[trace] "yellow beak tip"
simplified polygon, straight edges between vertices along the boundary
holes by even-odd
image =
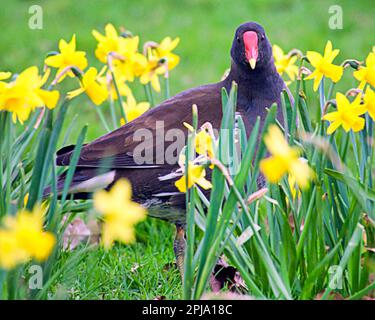
[[[253,69],[255,69],[256,64],[256,60],[253,58],[252,57],[249,61],[250,67]]]

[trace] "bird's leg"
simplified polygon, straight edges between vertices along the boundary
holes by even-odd
[[[176,224],[176,234],[174,242],[174,251],[176,259],[176,263],[179,270],[182,278],[183,278],[184,272],[184,265],[185,249],[186,245],[185,234],[184,226],[180,224]]]

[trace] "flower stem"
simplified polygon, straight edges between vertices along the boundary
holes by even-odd
[[[110,67],[110,71],[112,76],[112,79],[115,89],[118,99],[117,100],[119,104],[122,117],[124,118],[126,124],[128,122],[127,118],[123,105],[123,100],[119,90],[118,87],[112,67]]]
[[[324,75],[320,83],[319,88],[320,105],[321,109],[321,116],[323,113],[325,104],[326,104],[325,94],[324,85],[325,80]]]
[[[361,170],[360,163],[358,155],[358,150],[356,140],[356,138],[353,131],[351,129],[350,131],[350,136],[353,148],[353,152],[355,157],[355,161],[357,168],[359,177],[360,177],[361,182],[363,182],[363,176]]]
[[[10,162],[11,162],[12,132],[13,132],[11,115],[10,113],[6,113],[5,124],[4,122],[5,128],[5,140],[6,142],[5,147],[7,151],[6,165],[5,172],[5,196],[4,213],[7,214],[9,207],[10,203],[11,183],[11,166]]]
[[[169,99],[170,95],[169,77],[165,77],[165,100]]]
[[[115,130],[117,128],[119,123],[117,119],[116,112],[115,110],[113,97],[111,96],[109,100],[111,114],[114,127]]]
[[[334,87],[335,87],[335,83],[332,81],[330,86],[329,89],[327,97],[327,100],[330,100],[332,96]]]
[[[151,105],[150,100],[151,100],[150,97],[147,87],[147,85],[143,85],[146,98],[146,99]]]
[[[145,91],[147,98],[147,99],[150,104],[151,108],[154,107],[154,100],[152,91],[150,83],[146,83],[148,84],[144,85]]]
[[[125,58],[121,56],[114,52],[110,52],[107,57],[107,64],[110,71],[117,96],[118,99],[117,100],[119,104],[120,108],[121,114],[126,124],[128,122],[125,110],[124,110],[122,97],[119,90],[115,76],[112,63],[112,59],[114,58],[123,61]]]
[[[100,108],[101,107],[93,106],[97,113],[106,131],[109,132],[111,131],[106,120],[102,111]]]

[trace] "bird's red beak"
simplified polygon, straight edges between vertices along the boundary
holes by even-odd
[[[256,63],[258,56],[258,37],[256,32],[252,31],[248,31],[243,34],[243,38],[245,49],[245,54],[248,61],[252,69],[255,69]]]

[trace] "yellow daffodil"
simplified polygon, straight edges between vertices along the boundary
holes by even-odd
[[[124,42],[125,38],[120,37],[117,32],[117,31],[112,24],[107,24],[105,27],[105,35],[103,35],[97,31],[93,29],[92,33],[98,42],[95,52],[96,57],[102,62],[105,63],[107,62],[107,57],[110,52],[120,52]]]
[[[94,194],[94,208],[102,214],[104,222],[102,236],[102,241],[105,247],[109,248],[115,240],[125,243],[130,243],[135,241],[135,235],[134,226],[146,218],[146,211],[143,207],[136,203],[131,201],[132,192],[130,183],[124,179],[119,179],[109,192],[103,190],[99,191]]]
[[[97,79],[101,77],[98,74],[97,69],[91,66],[86,73],[82,77],[80,84],[81,88],[68,92],[68,98],[72,99],[73,98],[85,92],[87,95],[95,105],[99,105],[108,98],[108,92],[105,84],[100,84]]]
[[[69,66],[73,66],[79,68],[77,69],[83,70],[87,67],[87,63],[86,54],[84,51],[76,51],[76,37],[74,33],[70,42],[68,44],[63,38],[59,42],[59,47],[60,53],[56,54],[57,55],[50,56],[45,59],[45,64],[51,67],[58,68],[57,74],[60,74],[62,70]],[[65,77],[67,75],[71,77],[74,77],[73,71],[69,71],[61,76],[58,82],[61,82]]]
[[[282,76],[284,72],[287,74],[291,81],[294,81],[298,73],[298,67],[294,64],[297,60],[297,56],[290,56],[287,54],[285,55],[283,51],[279,46],[275,45],[274,44],[272,48],[273,50],[273,55],[277,72]]]
[[[147,58],[141,53],[137,52],[139,43],[139,36],[129,37],[125,39],[125,44],[120,53],[124,60],[116,60],[114,63],[115,70],[121,74],[128,81],[132,82],[135,76],[139,76],[144,68],[147,66]]]
[[[333,50],[331,41],[328,41],[325,48],[324,56],[317,52],[313,51],[308,51],[306,55],[311,64],[316,69],[305,79],[314,79],[314,83],[313,88],[315,92],[318,89],[319,85],[322,80],[323,76],[330,78],[333,82],[337,82],[341,79],[343,72],[343,67],[335,65],[332,63],[336,56],[339,54],[340,50],[338,49]]]
[[[107,58],[110,53],[115,53],[121,57],[121,59],[114,59],[112,63],[113,64],[114,72],[119,76],[127,81],[133,82],[135,76],[140,76],[141,72],[147,67],[147,58],[138,52],[139,40],[138,36],[121,37],[112,24],[107,24],[105,28],[105,35],[100,34],[100,33],[94,29],[92,33],[98,42],[95,53],[97,58],[103,63],[107,63]]]
[[[120,60],[114,60],[113,63],[114,68],[114,72],[119,75],[127,81],[132,82],[136,76],[140,76],[142,72],[147,66],[147,58],[143,55],[140,53],[136,52],[134,54],[122,61]]]
[[[32,212],[26,210],[22,210],[15,216],[6,216],[4,220],[4,225],[2,229],[0,229],[0,267],[10,269],[19,264],[24,263],[33,258],[39,261],[45,261],[50,254],[56,242],[54,235],[48,232],[43,231],[44,209],[37,205]]]
[[[163,74],[167,71],[166,70],[165,66],[161,65],[159,59],[152,53],[151,49],[149,49],[148,58],[148,62],[145,68],[141,71],[140,78],[140,82],[144,85],[150,83],[153,88],[156,92],[160,92],[161,87],[160,89],[159,75]]]
[[[271,153],[271,157],[261,160],[260,165],[260,169],[266,177],[271,183],[276,183],[287,173],[295,178],[297,185],[301,188],[305,188],[309,185],[309,181],[312,176],[312,171],[305,160],[299,158],[300,152],[299,148],[295,147],[290,147],[288,144],[279,128],[275,125],[271,125],[268,130],[268,132],[265,137],[265,143],[269,152]]]
[[[173,40],[172,41],[171,37],[165,37],[160,43],[154,50],[155,55],[160,59],[162,59],[166,60],[166,63],[168,67],[168,70],[171,70],[176,67],[179,62],[180,58],[175,54],[171,52],[177,47],[177,46],[180,40],[178,37]]]
[[[214,152],[213,143],[211,135],[206,131],[208,130],[202,129],[204,130],[200,130],[196,133],[195,140],[195,149],[198,154],[206,156],[209,158],[213,158],[214,156]],[[189,131],[193,132],[193,127],[189,124],[184,122],[184,126],[189,129]]]
[[[359,89],[363,89],[366,83],[368,83],[374,87],[375,87],[375,52],[370,52],[366,59],[366,67],[360,66],[358,70],[353,73],[354,77],[358,80],[360,81]]]
[[[131,60],[133,56],[137,53],[139,45],[139,37],[137,36],[129,36],[125,38],[121,36],[121,40],[123,40],[123,43],[119,50],[119,54],[120,54],[127,60]]]
[[[124,40],[125,42],[121,49],[123,51],[119,52],[119,53],[123,60],[117,60],[119,59],[113,61],[113,66],[115,73],[119,75],[127,81],[133,82],[136,76],[139,76],[143,69],[147,67],[147,58],[141,53],[137,52],[139,43],[139,37],[129,37]]]
[[[13,113],[13,121],[19,120],[22,123],[27,120],[30,114],[35,108],[46,106],[51,109],[55,107],[59,98],[59,92],[55,90],[51,91],[42,89],[42,87],[46,82],[50,74],[49,70],[42,76],[39,75],[37,66],[32,66],[23,71],[15,80],[4,85],[0,91],[0,110],[5,110]]]
[[[50,73],[50,69],[47,69],[43,76],[39,75],[37,67],[33,66],[28,68],[20,74],[16,80],[16,85],[19,85],[30,90],[31,91],[26,93],[29,95],[30,101],[35,107],[46,106],[50,109],[52,109],[56,107],[59,97],[59,92],[56,90],[50,91],[41,89],[47,81],[49,77]]]
[[[364,127],[365,121],[360,115],[364,114],[367,110],[362,106],[360,105],[361,99],[359,94],[352,103],[341,93],[337,93],[336,96],[337,111],[332,112],[324,115],[323,119],[331,122],[327,130],[327,134],[332,134],[338,127],[342,126],[346,132],[352,130],[355,132],[361,131]]]
[[[92,33],[98,42],[95,52],[96,57],[103,63],[107,63],[108,53],[114,52],[122,56],[125,60],[130,61],[132,60],[134,55],[138,56],[137,52],[139,43],[139,37],[124,37],[120,36],[115,28],[112,24],[107,24],[105,27],[105,34],[103,35],[97,31],[93,29]]]
[[[204,167],[197,165],[193,164],[193,162],[189,162],[188,169],[188,188],[190,188],[194,185],[196,184],[206,190],[212,188],[212,184],[207,180],[205,178],[206,173]],[[177,187],[180,192],[185,192],[187,191],[186,186],[186,177],[184,174],[179,180],[175,182],[175,186]]]
[[[369,114],[371,118],[375,121],[375,93],[371,88],[367,87],[366,90],[364,97],[364,107]]]
[[[145,112],[150,108],[150,104],[147,102],[143,102],[137,103],[133,95],[129,95],[127,98],[127,102],[123,102],[123,106],[127,119],[128,123],[129,122],[135,119],[141,115]],[[121,125],[124,125],[125,123],[124,119],[122,117],[121,121]]]

